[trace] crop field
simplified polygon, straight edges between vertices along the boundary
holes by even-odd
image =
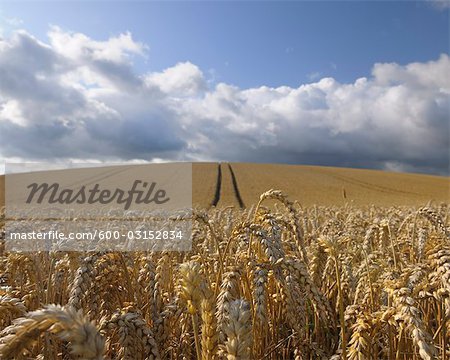
[[[346,204],[350,204],[357,207],[373,205],[382,206],[420,206],[425,204],[429,201],[440,202],[448,202],[450,198],[450,185],[449,178],[435,176],[354,169],[312,166],[281,165],[275,164],[217,163],[193,163],[192,176],[192,191],[193,203],[195,207],[206,209],[214,207],[221,208],[231,206],[238,208],[246,208],[256,204],[260,194],[272,188],[280,190],[288,194],[291,199],[297,201],[303,206],[321,205],[326,206],[340,206]],[[0,176],[0,207],[4,202],[4,176]]]
[[[361,170],[250,164],[194,164],[192,250],[188,252],[64,252],[8,253],[0,243],[0,359],[273,359],[340,359],[363,360],[450,359],[450,211],[448,201],[448,178]]]
[[[400,173],[392,173],[374,170],[368,170],[326,167],[269,164],[222,163],[202,163],[194,164],[193,171],[193,199],[195,204],[200,207],[210,207],[214,197],[219,177],[219,168],[221,173],[221,185],[218,192],[218,200],[215,206],[220,207],[234,206],[239,208],[242,203],[245,207],[249,207],[257,202],[260,194],[272,188],[281,190],[289,195],[291,199],[299,201],[302,206],[322,205],[327,206],[339,206],[348,203],[358,207],[370,205],[385,206],[395,206],[399,205],[416,206],[424,205],[431,200],[437,202],[448,202],[450,198],[450,183],[448,178],[435,176]],[[235,185],[232,180],[234,175]],[[242,200],[240,204],[238,197]]]

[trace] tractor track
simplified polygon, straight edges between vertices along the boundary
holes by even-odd
[[[236,177],[234,172],[231,166],[232,165],[228,163],[228,167],[231,174],[234,193],[234,194],[239,205],[241,209],[245,209],[245,205],[240,194],[240,193]]]
[[[220,200],[222,183],[222,176],[221,163],[219,163],[217,167],[218,169],[217,174],[216,187],[214,197],[212,202],[211,205],[212,206],[216,207]]]
[[[224,179],[224,175],[223,171],[227,168],[222,169],[222,165],[226,165],[223,163],[219,163],[217,166],[217,175],[216,182],[215,191],[213,199],[211,203],[211,207],[217,207],[221,201],[227,203],[229,200],[229,195],[233,196],[236,202],[241,209],[245,209],[245,205],[240,193],[236,176],[230,163],[226,163],[230,174],[230,180],[228,180],[228,174],[226,174]],[[227,192],[232,190],[232,195]],[[231,179],[230,187],[228,183]],[[225,196],[225,200],[221,199]],[[223,182],[226,181],[226,183]]]
[[[405,190],[401,190],[380,185],[374,184],[364,181],[349,177],[349,176],[334,174],[327,172],[328,175],[335,178],[347,183],[374,191],[391,194],[395,194],[416,195],[421,195],[418,193]]]

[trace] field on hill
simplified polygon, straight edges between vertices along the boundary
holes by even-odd
[[[96,250],[88,253],[57,251],[25,253],[7,252],[0,237],[0,359],[174,359],[230,360],[245,359],[270,360],[306,359],[385,360],[450,359],[450,210],[448,202],[448,178],[334,168],[222,163],[194,164],[192,250],[185,252],[111,252]]]
[[[384,206],[395,206],[399,205],[414,206],[424,205],[429,201],[449,203],[450,197],[450,183],[448,177],[442,177],[425,175],[342,168],[269,164],[223,163],[201,163],[193,165],[193,196],[194,204],[201,207],[207,207],[211,205],[215,197],[219,198],[215,205],[219,207],[233,206],[238,207],[247,207],[256,204],[260,194],[272,188],[280,190],[288,194],[291,200],[298,201],[302,206],[322,205],[326,206],[350,204],[357,206],[371,205]]]
[[[401,205],[414,206],[425,205],[428,201],[441,202],[450,202],[450,182],[448,177],[401,173],[393,173],[380,171],[326,167],[267,164],[223,163],[194,163],[192,178],[193,186],[192,193],[194,206],[204,208],[233,206],[237,208],[244,208],[257,204],[260,194],[272,188],[281,190],[288,194],[291,200],[297,201],[304,206],[320,205],[329,206],[350,203],[355,206],[373,205],[384,206],[394,206]],[[4,202],[4,176],[0,176],[0,207]]]

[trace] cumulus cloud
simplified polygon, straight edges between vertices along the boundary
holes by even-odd
[[[139,74],[134,71],[133,58],[146,55],[147,46],[134,40],[130,32],[102,41],[94,40],[83,34],[64,31],[57,27],[51,27],[45,44],[25,31],[18,31],[8,38],[0,40],[0,153],[2,157],[29,160],[56,160],[73,159],[137,161],[188,160],[216,160],[295,163],[378,168],[392,170],[429,172],[443,174],[448,173],[449,157],[449,131],[450,57],[445,55],[425,63],[402,65],[391,63],[374,64],[371,76],[359,78],[352,83],[340,83],[332,78],[323,78],[295,88],[286,86],[274,88],[266,86],[244,89],[224,83],[210,85],[199,67],[189,62],[179,63],[160,72]]]
[[[188,96],[195,96],[206,90],[206,83],[202,72],[197,66],[189,62],[182,63],[179,63],[174,66],[167,69],[162,72],[149,74],[145,76],[146,85],[158,87],[161,91],[170,96],[175,96],[179,97]]]

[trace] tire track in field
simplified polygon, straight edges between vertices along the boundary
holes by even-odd
[[[216,207],[218,203],[220,200],[221,194],[222,180],[222,176],[221,163],[219,163],[218,166],[217,177],[216,184],[216,188],[213,200],[211,204],[212,206]]]
[[[240,193],[236,177],[234,172],[232,168],[230,163],[228,163],[228,167],[231,174],[233,188],[236,199],[241,209],[245,209],[245,205],[240,194]]]
[[[349,176],[335,174],[327,173],[331,176],[342,181],[374,191],[391,194],[395,194],[416,195],[422,195],[417,193],[409,191],[392,188],[380,185],[374,184],[364,181],[349,177]]]

